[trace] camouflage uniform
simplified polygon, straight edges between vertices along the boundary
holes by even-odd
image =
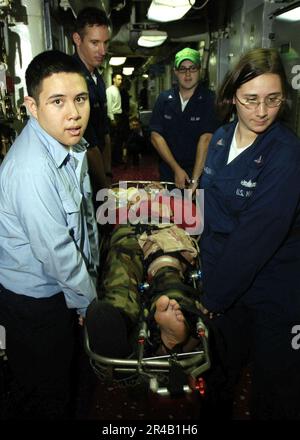
[[[133,324],[137,323],[141,313],[142,303],[144,303],[150,311],[150,316],[154,312],[156,300],[162,295],[165,294],[171,298],[176,299],[183,309],[189,310],[195,306],[195,298],[200,294],[185,284],[177,270],[169,267],[161,268],[157,273],[154,278],[150,289],[143,294],[140,293],[138,288],[139,284],[145,281],[146,269],[144,259],[143,252],[138,242],[135,226],[127,225],[119,225],[115,229],[111,237],[108,253],[104,268],[101,287],[101,299],[106,302],[123,311],[130,319]]]
[[[139,316],[140,310],[140,295],[138,291],[138,286],[143,280],[144,276],[143,257],[143,253],[138,243],[135,231],[135,227],[128,225],[119,225],[114,231],[111,237],[109,249],[102,276],[101,295],[101,299],[122,310],[130,317],[131,321],[136,322]]]

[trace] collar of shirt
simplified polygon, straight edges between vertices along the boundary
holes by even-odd
[[[185,108],[188,103],[190,98],[189,98],[185,100],[183,99],[181,94],[179,93],[181,104],[182,111],[184,111]]]
[[[97,85],[97,82],[99,82],[99,78],[101,78],[102,73],[102,69],[100,65],[97,69],[96,67],[93,72],[90,72],[89,70],[81,59],[76,52],[73,56],[77,61],[80,65],[85,75],[86,79],[88,82],[91,81]],[[96,79],[96,82],[93,78],[93,75]]]
[[[92,78],[96,85],[97,83],[97,78],[96,74],[92,72],[91,74],[90,74]]]
[[[243,147],[238,147],[236,139],[237,131],[237,130],[239,123],[237,123],[234,133],[229,151],[227,163],[228,164],[231,162],[240,154],[253,144],[253,142]]]

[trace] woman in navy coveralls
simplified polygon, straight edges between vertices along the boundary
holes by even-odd
[[[226,77],[219,91],[218,104],[228,118],[234,111],[237,116],[235,121],[218,129],[211,141],[200,186],[204,191],[205,226],[201,241],[204,293],[201,301],[205,312],[213,316],[213,322],[223,335],[228,382],[238,373],[246,356],[252,370],[252,384],[251,415],[253,419],[300,419],[300,347],[298,333],[300,328],[300,140],[280,122],[287,95],[286,77],[279,55],[274,49],[254,49],[243,56],[235,68]]]

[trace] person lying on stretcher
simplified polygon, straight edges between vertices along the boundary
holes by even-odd
[[[132,355],[141,320],[145,320],[151,335],[148,349],[157,354],[165,354],[171,351],[189,351],[196,347],[199,341],[194,326],[197,316],[194,312],[197,308],[200,293],[187,282],[188,272],[195,271],[198,258],[197,242],[179,225],[167,222],[160,222],[156,224],[149,224],[140,218],[136,225],[122,223],[125,213],[124,206],[118,205],[117,221],[110,238],[106,258],[103,268],[99,297],[88,308],[86,321],[91,347],[95,352],[103,356],[120,358]],[[174,218],[174,212],[166,202],[166,194],[151,203],[153,209],[158,210],[160,219]],[[141,203],[146,201],[139,198],[140,204],[134,208],[142,210]],[[157,201],[165,201],[163,205]],[[132,208],[132,197],[130,203]]]

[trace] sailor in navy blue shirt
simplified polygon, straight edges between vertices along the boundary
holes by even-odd
[[[109,129],[109,122],[107,113],[106,88],[102,77],[98,69],[104,61],[110,38],[110,22],[104,11],[94,7],[87,7],[79,11],[75,24],[75,31],[72,36],[76,49],[75,58],[81,67],[86,79],[88,85],[91,111],[88,125],[84,137],[89,143],[87,156],[88,160],[89,170],[94,196],[94,203],[97,191],[108,186],[111,178],[111,149]]]
[[[107,112],[106,87],[103,78],[97,69],[94,70],[92,75],[76,52],[74,56],[78,63],[80,64],[85,76],[88,85],[90,105],[91,109],[88,125],[84,135],[85,140],[89,143],[88,149],[96,146],[101,150],[102,154],[106,147],[106,138],[109,133],[109,120]]]
[[[228,354],[228,358],[236,360],[229,368],[231,372],[238,368],[238,362],[249,350],[252,369],[252,417],[260,419],[287,419],[300,418],[300,351],[293,339],[300,322],[300,285],[299,281],[300,265],[300,142],[296,135],[278,121],[286,98],[285,75],[279,56],[275,50],[257,49],[245,55],[235,69],[225,79],[217,102],[230,112],[236,108],[237,120],[217,130],[212,139],[200,184],[204,191],[204,229],[200,244],[203,269],[203,281],[204,293],[201,300],[206,310],[217,317],[213,320],[230,340],[228,344],[236,355]]]
[[[161,157],[160,168],[160,180],[165,181],[174,181],[178,187],[183,188],[192,183],[192,187],[196,188],[198,179],[202,172],[208,145],[212,135],[219,125],[214,108],[214,94],[199,83],[200,71],[200,59],[199,52],[193,49],[185,48],[176,54],[174,71],[178,81],[178,86],[160,94],[154,106],[150,123],[151,141]]]

